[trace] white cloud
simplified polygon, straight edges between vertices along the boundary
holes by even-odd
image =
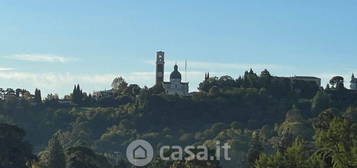
[[[0,87],[23,88],[27,89],[31,91],[37,88],[41,89],[42,93],[45,95],[51,93],[57,93],[61,96],[68,94],[72,91],[73,85],[78,84],[82,87],[85,92],[90,93],[94,91],[102,90],[111,88],[111,83],[114,78],[118,76],[122,76],[128,83],[137,84],[141,86],[141,87],[146,86],[150,87],[154,85],[155,79],[155,72],[136,72],[116,74],[92,74],[94,75],[86,74],[60,73],[40,73],[24,72],[4,71],[0,71],[0,82],[4,84]],[[187,72],[188,80],[190,83],[191,90],[196,90],[197,84],[203,80],[205,72],[194,71],[196,72]],[[165,80],[169,80],[170,72],[165,72]],[[185,76],[183,72],[182,76],[185,81]],[[214,74],[219,75],[219,73],[211,73]]]
[[[4,67],[0,67],[0,71],[9,71],[14,70],[14,68]]]
[[[5,56],[5,58],[10,59],[23,61],[40,62],[58,62],[62,63],[75,61],[78,59],[66,57],[54,55],[48,54],[17,54],[15,55],[9,56]]]
[[[103,84],[111,81],[114,77],[114,75],[107,74],[101,75],[76,75],[69,73],[40,73],[20,72],[0,72],[0,79],[13,80],[17,81],[21,81],[35,85],[38,87],[48,88],[65,85],[70,84],[72,85],[78,83],[101,84]]]

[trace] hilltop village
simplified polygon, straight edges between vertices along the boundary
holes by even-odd
[[[34,95],[24,89],[0,89],[0,132],[10,136],[2,136],[9,145],[3,145],[6,150],[0,151],[0,155],[4,156],[1,162],[13,163],[10,159],[18,159],[18,164],[35,165],[40,168],[53,167],[40,165],[46,165],[49,157],[61,154],[59,158],[66,159],[69,165],[73,165],[90,163],[100,166],[89,166],[110,168],[114,165],[118,168],[130,167],[124,158],[118,157],[124,154],[129,143],[138,138],[148,140],[154,146],[165,144],[185,145],[198,144],[214,145],[217,141],[228,142],[232,147],[232,161],[208,162],[197,163],[204,167],[221,168],[251,167],[256,163],[263,165],[267,163],[267,158],[280,166],[270,167],[290,167],[288,163],[278,161],[299,158],[297,162],[311,165],[310,161],[317,158],[314,154],[326,149],[335,150],[334,141],[345,145],[339,145],[346,161],[356,158],[355,132],[357,117],[357,99],[356,78],[352,75],[349,89],[345,87],[344,80],[342,76],[333,76],[326,87],[321,87],[321,79],[310,76],[279,77],[273,75],[267,70],[257,73],[250,69],[237,78],[229,76],[212,76],[207,72],[198,87],[198,91],[189,92],[189,83],[183,79],[180,66],[165,67],[165,52],[159,51],[156,56],[154,87],[141,87],[136,84],[128,84],[123,77],[113,78],[112,89],[91,93],[84,92],[79,84],[75,85],[72,92],[60,99],[55,93],[42,97],[40,89],[36,89]],[[158,168],[165,167],[180,168],[181,162],[162,162],[158,160],[147,168]],[[6,151],[13,150],[22,152],[20,156],[8,158]],[[165,81],[165,68],[170,69],[169,80]],[[192,168],[197,162],[184,162]],[[287,153],[287,158],[280,153]],[[305,167],[319,167],[314,165]],[[321,158],[320,162],[327,161]],[[259,158],[260,153],[263,157]]]
[[[169,81],[164,81],[165,67],[165,53],[162,51],[158,51],[156,54],[156,60],[155,67],[156,65],[155,81],[155,87],[160,87],[165,91],[162,93],[169,95],[189,96],[193,94],[189,92],[189,82],[182,80],[182,76],[179,70],[179,66],[175,64],[171,73],[169,77]],[[0,100],[15,99],[21,98],[38,101],[42,100],[41,92],[38,88],[33,94],[25,89],[0,88]],[[286,79],[290,83],[291,89],[297,92],[302,92],[305,88],[295,88],[296,83],[302,82],[311,83],[315,85],[318,88],[322,87],[320,78],[311,76],[304,76],[282,77],[274,76],[274,78]],[[100,91],[96,91],[89,94],[85,93],[81,90],[79,85],[75,85],[74,90],[89,97],[97,100],[103,98],[107,97],[111,97],[115,95],[115,91],[113,89]],[[50,101],[57,101],[62,104],[69,104],[73,103],[72,98],[73,94],[65,96],[61,100],[57,94],[49,94],[43,99]],[[326,88],[329,89],[333,89],[334,87],[330,85],[340,86],[342,84],[344,88],[344,79],[339,76],[331,78],[330,82]],[[357,91],[357,78],[352,74],[350,82],[350,91]],[[209,81],[210,77],[209,72],[207,72],[204,77],[204,81]],[[131,86],[140,87],[135,84]],[[234,80],[233,78],[229,80]],[[249,71],[252,72],[252,70]]]

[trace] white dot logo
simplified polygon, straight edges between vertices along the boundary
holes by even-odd
[[[140,167],[145,166],[151,162],[153,158],[153,153],[154,153],[152,145],[148,142],[144,140],[136,140],[132,142],[131,142],[127,148],[126,153],[127,158],[129,162],[135,166],[139,166]]]

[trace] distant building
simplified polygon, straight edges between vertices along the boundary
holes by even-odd
[[[188,95],[189,85],[190,84],[186,82],[182,82],[182,79],[181,74],[178,70],[178,66],[176,65],[174,66],[174,70],[170,75],[170,82],[163,82],[163,87],[165,90],[167,94],[172,95],[176,95],[174,94],[181,95]]]
[[[321,79],[316,77],[308,76],[293,76],[295,77],[290,77],[290,78],[292,85],[295,81],[299,81],[312,82],[316,83],[316,85],[320,87],[321,85]]]
[[[156,84],[162,84],[162,85],[165,90],[166,94],[173,95],[189,95],[189,83],[187,82],[182,82],[182,78],[181,74],[178,70],[178,65],[176,65],[174,66],[174,70],[170,75],[170,81],[168,82],[164,82],[164,52],[160,51],[158,53],[157,51],[156,70]]]
[[[108,90],[100,91],[93,92],[92,97],[93,95],[93,98],[97,99],[105,97],[110,97],[114,95],[114,93],[112,89]]]
[[[357,77],[356,79],[353,73],[351,78],[350,85],[350,89],[353,90],[357,90]]]
[[[3,100],[14,100],[20,98],[18,97],[14,94],[7,94],[3,96]]]

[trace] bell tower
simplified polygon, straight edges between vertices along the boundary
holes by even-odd
[[[161,84],[164,80],[164,52],[162,51],[158,51],[156,54],[156,85]]]

